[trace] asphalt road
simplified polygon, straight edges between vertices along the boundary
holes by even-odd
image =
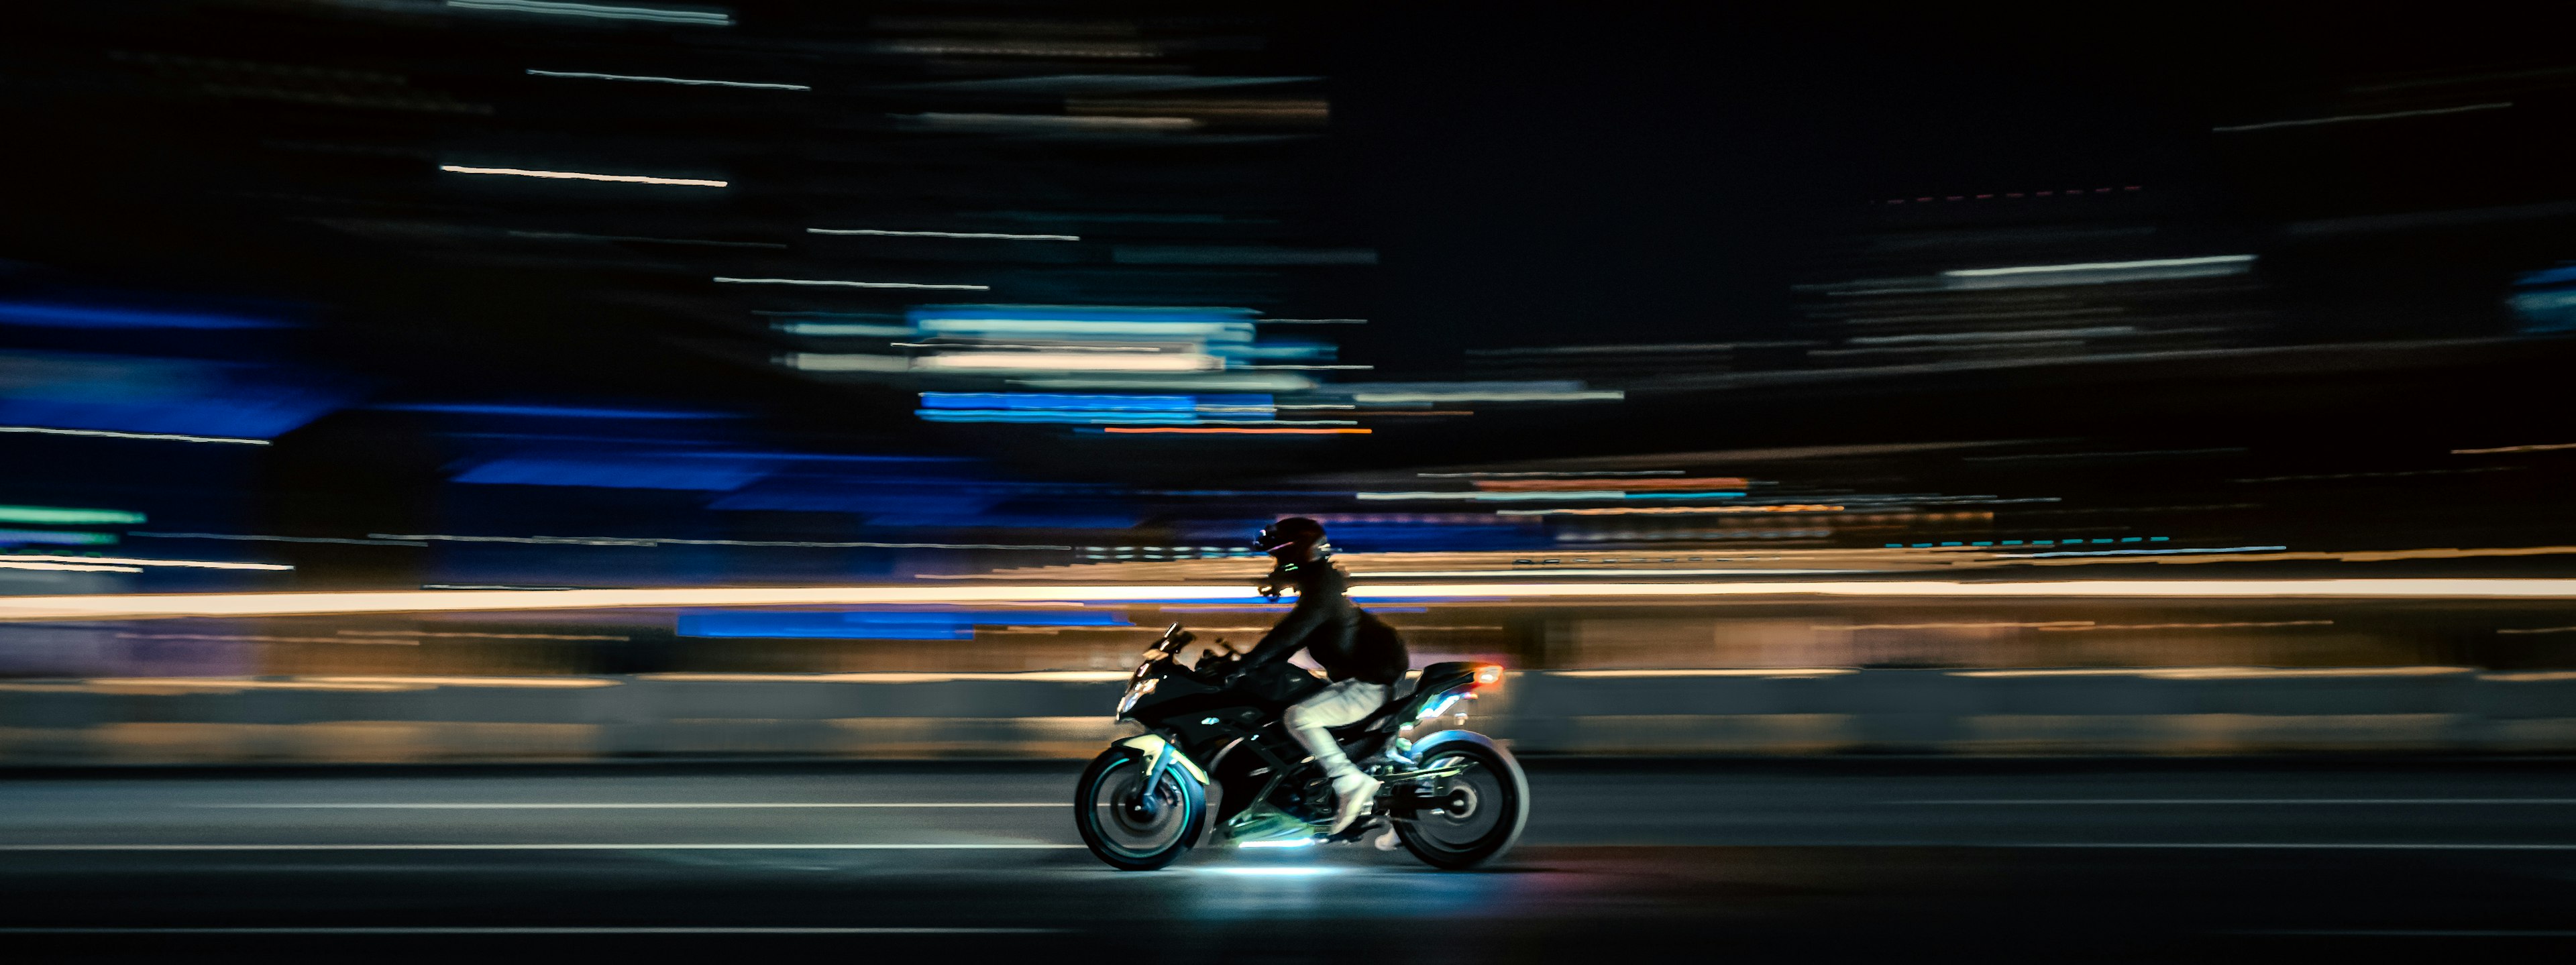
[[[1768,959],[2276,960],[2290,956],[2377,954],[2557,958],[2576,950],[2576,763],[1888,761],[1533,762],[1535,812],[1522,848],[1490,871],[1449,874],[1360,846],[1284,852],[1199,851],[1164,873],[1114,873],[1081,851],[1069,822],[1072,764],[970,764],[21,773],[0,778],[0,944],[15,959],[649,959],[796,960],[815,956],[1175,962],[1306,960],[1545,961],[1758,955]]]

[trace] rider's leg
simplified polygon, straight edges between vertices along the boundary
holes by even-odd
[[[1334,833],[1340,832],[1365,812],[1375,796],[1379,782],[1359,772],[1326,729],[1361,721],[1385,703],[1390,689],[1385,685],[1345,679],[1290,707],[1282,718],[1291,735],[1310,752],[1332,781],[1338,804]]]

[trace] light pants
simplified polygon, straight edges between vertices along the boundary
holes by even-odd
[[[1283,716],[1283,721],[1290,732],[1312,755],[1330,777],[1336,780],[1359,773],[1326,729],[1358,722],[1378,710],[1388,699],[1390,688],[1386,685],[1350,679],[1334,683],[1312,696],[1291,706]]]

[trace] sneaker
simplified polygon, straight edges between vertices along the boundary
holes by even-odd
[[[1332,785],[1337,801],[1337,815],[1330,834],[1338,835],[1360,818],[1371,811],[1381,784],[1377,779],[1361,774],[1352,774],[1332,780]]]
[[[1396,850],[1401,843],[1396,830],[1393,825],[1389,824],[1382,833],[1373,839],[1372,843],[1376,850],[1384,852],[1390,852]]]

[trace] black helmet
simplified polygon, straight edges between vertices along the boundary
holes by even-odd
[[[1261,530],[1254,539],[1254,547],[1266,552],[1288,545],[1303,543],[1321,543],[1325,536],[1324,527],[1317,521],[1304,517],[1291,517],[1281,519]]]

